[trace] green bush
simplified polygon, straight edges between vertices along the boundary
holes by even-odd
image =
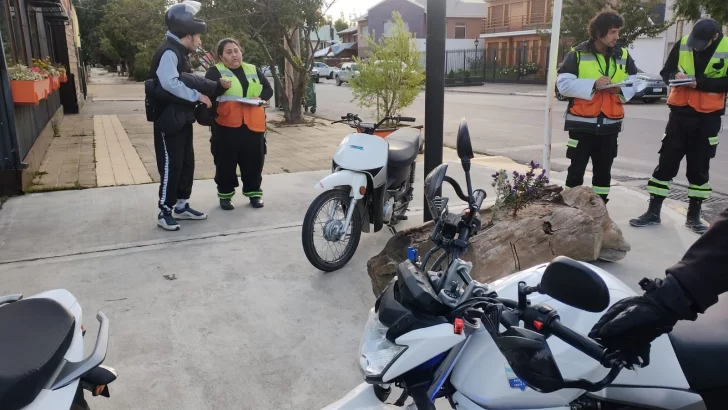
[[[470,83],[471,81],[470,75],[471,77],[470,71],[467,70],[463,72],[464,78],[464,82],[466,83]]]

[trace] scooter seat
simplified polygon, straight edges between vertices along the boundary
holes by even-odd
[[[21,409],[31,403],[41,391],[48,384],[61,363],[73,339],[76,318],[63,306],[51,299],[27,299],[0,306],[0,409],[11,410]]]
[[[415,128],[405,127],[407,128],[401,128],[391,133],[386,139],[389,144],[388,166],[395,168],[407,166],[413,162],[416,158],[419,150],[420,142],[420,130]]]
[[[728,372],[725,371],[725,367],[728,362],[728,296],[721,296],[718,303],[709,308],[694,321],[679,321],[669,335],[679,363],[691,388],[699,392],[703,392],[720,388],[728,388]]]

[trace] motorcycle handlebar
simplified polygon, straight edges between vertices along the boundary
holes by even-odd
[[[469,203],[469,199],[463,192],[461,188],[457,182],[449,176],[445,176],[444,181],[449,183],[453,188],[454,189],[457,196],[462,200]]]
[[[483,189],[479,189],[474,192],[473,193],[473,207],[477,210],[481,209],[482,203],[486,197],[486,193]]]
[[[605,348],[592,339],[582,335],[567,326],[563,325],[558,318],[555,318],[545,325],[549,332],[563,341],[597,361],[603,365]]]

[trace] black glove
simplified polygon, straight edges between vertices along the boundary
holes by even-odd
[[[683,319],[694,320],[697,315],[691,307],[691,303],[677,280],[669,274],[664,280],[658,279],[652,281],[645,278],[640,282],[640,286],[645,290],[644,296],[626,298],[614,304],[592,328],[589,337],[595,339],[607,348],[607,359],[613,358],[622,360],[626,363],[626,367],[631,369],[635,364],[645,368],[649,363],[650,343],[660,335],[670,332],[677,321]]]

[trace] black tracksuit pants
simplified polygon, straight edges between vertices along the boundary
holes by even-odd
[[[193,128],[192,124],[185,125],[180,132],[174,135],[167,135],[158,130],[156,122],[154,128],[154,141],[157,164],[160,177],[159,200],[159,207],[164,211],[171,211],[178,199],[190,199],[193,182],[195,161],[193,146]]]
[[[243,195],[249,198],[261,198],[263,194],[261,187],[264,162],[266,151],[265,133],[251,131],[244,124],[236,129],[215,124],[212,129],[211,148],[216,168],[215,181],[217,185],[219,199],[232,199],[239,184],[236,172],[239,166],[243,187]]]
[[[708,199],[712,193],[709,181],[709,174],[710,160],[715,157],[718,144],[718,134],[721,129],[721,117],[717,115],[684,115],[671,112],[659,152],[659,164],[655,169],[647,187],[649,193],[656,196],[667,197],[669,193],[669,186],[673,178],[678,174],[681,161],[685,156],[687,160],[687,170],[686,174],[689,184],[688,196],[692,199],[703,200]]]
[[[611,170],[614,159],[617,155],[618,141],[618,134],[599,135],[581,132],[570,131],[566,155],[571,161],[567,175],[566,186],[570,188],[583,185],[586,168],[591,157],[593,174],[592,181],[592,187],[595,193],[606,200],[610,190]]]

